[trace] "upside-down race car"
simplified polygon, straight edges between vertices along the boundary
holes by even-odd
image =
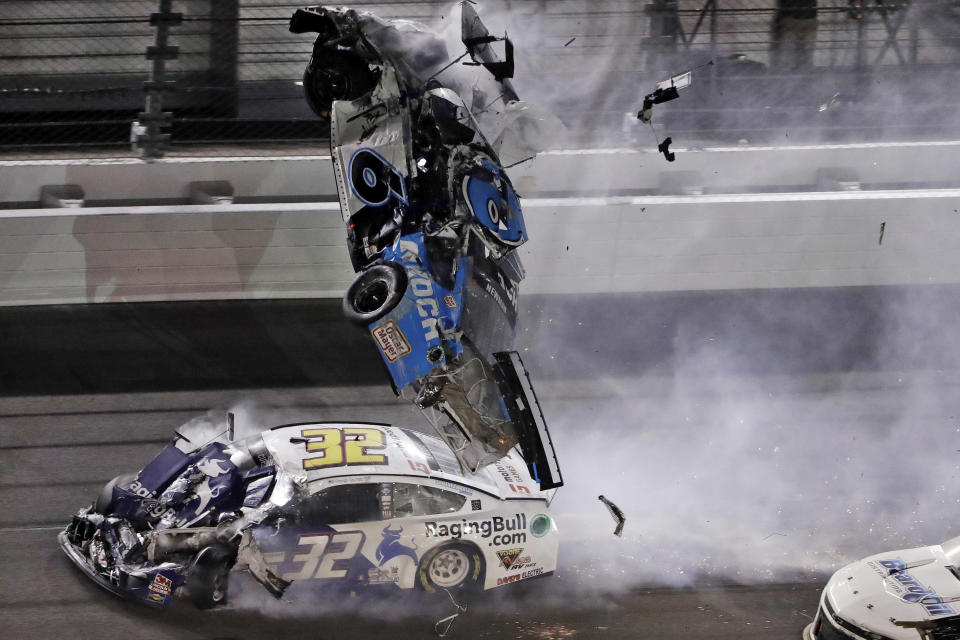
[[[803,640],[954,640],[960,637],[960,536],[935,546],[881,553],[843,567],[832,576],[823,591],[815,620],[803,632]]]
[[[475,470],[496,460],[524,440],[523,430],[542,419],[531,389],[525,398],[513,380],[528,380],[519,360],[502,356],[513,347],[517,321],[517,291],[524,272],[515,250],[528,239],[519,199],[497,156],[501,138],[489,143],[474,116],[501,100],[516,108],[517,98],[509,79],[514,68],[510,41],[491,36],[470,4],[462,4],[461,38],[474,64],[492,73],[498,97],[458,81],[444,42],[419,24],[400,20],[386,21],[366,12],[337,8],[315,7],[298,10],[291,19],[290,31],[319,33],[303,82],[310,105],[330,126],[331,152],[352,264],[358,275],[343,297],[346,317],[371,331],[398,394],[409,393],[465,467]],[[554,487],[562,484],[538,458],[532,471]],[[501,40],[506,43],[506,61],[493,52],[492,44]],[[462,97],[469,90],[470,106]]]
[[[549,492],[542,492],[515,451],[475,474],[464,474],[448,446],[440,438],[383,424],[312,423],[282,426],[242,440],[213,441],[196,446],[181,436],[135,475],[118,477],[106,485],[94,504],[79,511],[58,539],[65,554],[98,584],[116,594],[157,607],[168,605],[174,595],[183,595],[203,609],[226,602],[229,571],[246,570],[278,598],[293,581],[345,586],[392,585],[423,590],[489,588],[553,573],[557,559],[557,531],[548,509]]]

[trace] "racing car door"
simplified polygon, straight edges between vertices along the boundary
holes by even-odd
[[[274,517],[255,528],[254,534],[264,558],[274,573],[288,581],[354,581],[363,579],[370,562],[362,562],[362,550],[366,536],[361,527],[343,526],[379,520],[381,516],[378,483],[336,485],[313,494],[283,509]]]
[[[254,531],[261,553],[274,574],[287,581],[308,581],[315,584],[341,583],[356,586],[371,584],[396,584],[402,587],[412,587],[419,560],[427,549],[414,538],[422,533],[421,517],[454,513],[462,509],[467,499],[465,494],[412,482],[379,482],[335,485],[319,491],[281,512],[278,517],[259,525]]]

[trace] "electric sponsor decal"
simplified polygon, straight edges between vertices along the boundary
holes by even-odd
[[[941,597],[932,589],[923,585],[914,577],[906,572],[907,566],[900,560],[882,560],[878,563],[890,572],[886,582],[904,602],[920,604],[930,616],[952,614],[956,612],[951,607],[944,603]]]
[[[525,543],[527,522],[526,514],[518,513],[511,517],[494,516],[488,519],[472,521],[462,520],[458,522],[441,522],[431,521],[425,523],[427,537],[451,537],[457,540],[466,535],[474,535],[490,540],[488,546],[498,546]]]
[[[498,586],[511,583],[530,578],[536,577],[543,574],[543,568],[536,568],[524,572],[506,576],[497,579],[497,584]]]
[[[392,319],[373,327],[371,332],[377,344],[389,362],[393,363],[412,352],[411,346],[403,334]]]

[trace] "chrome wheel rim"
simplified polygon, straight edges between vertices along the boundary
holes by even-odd
[[[442,588],[449,588],[458,586],[466,580],[470,567],[470,562],[466,553],[459,549],[452,548],[443,550],[432,559],[429,568],[429,576],[435,585]]]

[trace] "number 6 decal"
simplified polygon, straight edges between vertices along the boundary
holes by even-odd
[[[348,178],[351,189],[359,200],[372,207],[384,206],[392,197],[407,205],[407,198],[403,176],[398,169],[388,162],[385,158],[375,151],[369,148],[359,148],[350,158],[348,169]]]

